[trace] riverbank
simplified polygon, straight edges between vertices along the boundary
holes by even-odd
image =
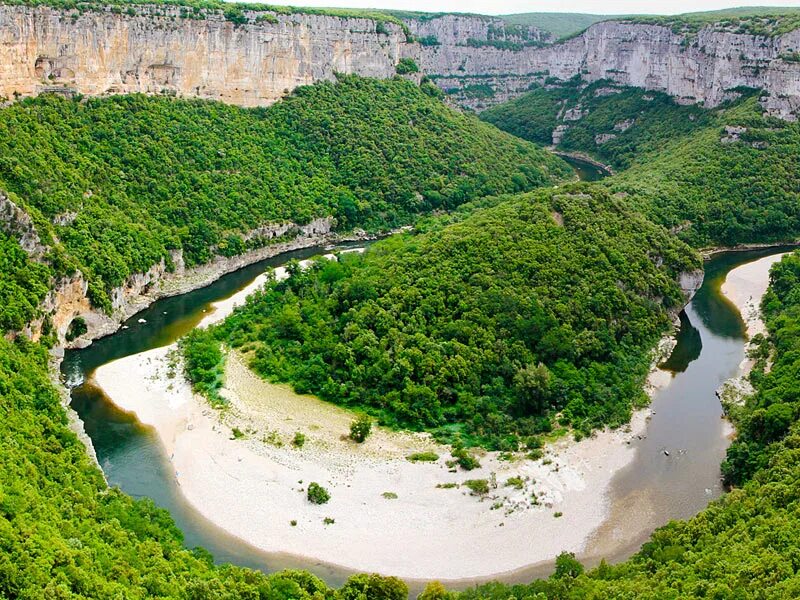
[[[497,452],[482,455],[480,470],[452,472],[445,464],[450,450],[435,443],[429,436],[377,429],[365,444],[357,445],[344,438],[354,415],[338,407],[261,380],[246,367],[242,356],[230,355],[223,394],[231,403],[223,412],[210,409],[204,400],[193,395],[182,377],[174,345],[130,356],[98,368],[94,379],[118,407],[136,414],[141,422],[154,427],[170,461],[183,495],[205,518],[261,550],[293,554],[362,571],[374,571],[415,579],[459,579],[491,576],[552,559],[563,550],[581,553],[592,533],[604,522],[609,510],[608,490],[613,476],[633,460],[635,444],[630,443],[644,433],[649,411],[637,411],[629,428],[600,433],[579,443],[564,439],[547,448],[544,460],[503,460]],[[220,320],[260,282],[254,282],[235,297],[217,304],[202,323]],[[312,480],[331,490],[331,502],[321,506],[309,504],[303,491]],[[405,459],[410,453],[432,451],[441,457],[434,463],[412,463]],[[489,492],[475,497],[463,483],[475,479],[487,479]],[[307,440],[300,450],[291,444],[298,430]],[[664,385],[665,378],[652,375],[651,386]]]
[[[480,470],[451,472],[444,463],[450,458],[448,449],[433,442],[428,435],[395,432],[378,428],[364,444],[356,445],[345,438],[353,415],[346,410],[259,379],[235,353],[229,356],[223,393],[231,406],[220,412],[210,409],[180,378],[172,346],[128,357],[100,368],[94,378],[118,407],[136,413],[141,421],[155,428],[173,465],[176,478],[186,499],[205,517],[232,534],[263,550],[304,556],[361,571],[373,571],[415,579],[485,577],[553,558],[563,550],[581,552],[588,536],[604,521],[607,507],[606,490],[615,472],[627,465],[635,454],[628,442],[645,431],[647,411],[638,411],[628,429],[603,432],[579,443],[562,439],[547,450],[544,460],[502,460],[496,452],[482,455]],[[320,507],[307,502],[303,489],[314,480],[330,490],[331,502]],[[468,479],[487,479],[490,489],[484,497],[473,496],[463,484]],[[440,458],[434,463],[410,463],[405,457],[415,452],[435,452]],[[297,431],[307,439],[300,450],[291,444]],[[517,486],[505,486],[511,477],[521,478]],[[336,522],[325,526],[326,516]]]
[[[762,318],[760,305],[769,285],[769,270],[788,253],[782,253],[761,258],[732,269],[727,275],[720,289],[723,296],[737,308],[745,325],[748,338],[752,340],[756,334],[766,334],[766,327]],[[723,383],[717,393],[724,405],[739,404],[754,391],[748,379],[755,361],[746,355],[751,346],[748,342],[745,357],[739,366],[737,375]]]

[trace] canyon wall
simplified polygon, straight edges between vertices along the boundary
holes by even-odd
[[[433,77],[439,86],[453,94],[460,104],[479,110],[523,93],[534,83],[546,83],[548,77],[566,80],[579,75],[586,83],[606,79],[621,84],[664,92],[686,103],[702,103],[710,107],[716,106],[731,96],[739,86],[766,89],[765,107],[781,118],[793,118],[800,109],[800,62],[796,53],[800,50],[800,29],[776,38],[737,33],[712,26],[705,27],[695,34],[676,33],[664,26],[610,21],[596,24],[579,36],[558,44],[510,49],[488,46],[478,47],[450,44],[421,47],[419,57],[421,70]]]
[[[234,21],[219,11],[166,6],[137,6],[119,10],[63,10],[46,7],[0,6],[0,96],[34,95],[46,91],[95,95],[138,92],[213,99],[246,106],[268,105],[300,85],[334,79],[337,72],[380,78],[394,77],[399,59],[410,58],[461,105],[479,110],[525,92],[534,83],[545,83],[549,77],[565,80],[578,76],[588,82],[604,79],[668,93],[683,102],[699,102],[715,107],[742,86],[766,89],[765,106],[776,115],[791,119],[800,109],[800,30],[774,37],[747,35],[711,25],[695,33],[677,33],[665,26],[618,22],[601,22],[568,41],[553,43],[550,35],[534,27],[513,26],[491,17],[447,15],[405,21],[411,38],[398,23],[317,14],[243,11]]]
[[[335,78],[335,73],[355,73],[369,77],[383,78],[393,76],[407,36],[399,25],[362,19],[313,15],[244,12],[246,23],[231,22],[220,11],[204,11],[201,18],[181,18],[181,8],[141,6],[129,9],[132,14],[107,11],[66,11],[43,7],[0,6],[0,95],[11,98],[17,95],[33,95],[48,91],[94,95],[141,92],[213,99],[245,106],[269,105],[298,86]]]

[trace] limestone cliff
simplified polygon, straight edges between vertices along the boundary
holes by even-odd
[[[60,344],[66,347],[84,347],[94,339],[113,333],[120,324],[158,299],[183,293],[208,285],[223,275],[264,259],[283,253],[335,241],[341,237],[331,232],[335,221],[330,217],[316,219],[305,225],[282,223],[263,226],[251,232],[247,239],[259,237],[264,239],[264,245],[240,255],[227,257],[217,255],[210,262],[191,268],[185,266],[181,250],[173,251],[170,259],[171,269],[163,259],[146,272],[134,274],[121,286],[110,291],[111,312],[107,313],[91,305],[88,294],[89,283],[79,271],[56,282],[40,306],[40,316],[29,324],[21,333],[34,340],[39,340],[47,318]],[[82,319],[86,325],[87,331],[73,340],[67,340],[67,333],[76,317]],[[46,250],[46,246],[24,247],[32,259],[39,260]],[[0,203],[0,211],[8,209],[8,204]],[[351,236],[346,239],[355,239],[359,236]]]
[[[419,64],[423,71],[435,78],[440,87],[454,91],[459,103],[478,109],[506,100],[527,90],[533,82],[545,83],[548,77],[566,80],[579,75],[586,83],[607,79],[617,83],[665,92],[687,103],[701,103],[712,108],[730,97],[738,87],[760,88],[769,92],[763,103],[770,112],[783,118],[793,118],[800,109],[800,62],[795,58],[800,47],[800,30],[774,37],[749,35],[710,25],[695,33],[677,33],[664,26],[611,21],[596,24],[579,36],[564,42],[543,47],[529,46],[518,49],[456,45],[427,46],[420,49]]]
[[[564,80],[579,76],[588,82],[603,79],[665,92],[685,102],[702,102],[715,107],[742,86],[766,89],[765,107],[778,116],[791,119],[800,109],[800,30],[773,37],[751,35],[711,24],[698,32],[678,33],[665,26],[627,22],[600,22],[573,39],[553,44],[549,34],[535,28],[508,25],[497,18],[449,15],[405,21],[413,42],[398,23],[317,14],[244,11],[236,23],[216,10],[191,11],[185,7],[133,6],[124,10],[62,10],[46,7],[0,6],[0,96],[33,95],[46,91],[75,92],[92,95],[139,92],[214,99],[246,106],[268,105],[300,85],[333,78],[337,72],[382,78],[394,76],[400,58],[411,58],[461,104],[478,110],[526,91],[532,83],[552,77]]]
[[[248,23],[233,23],[218,11],[203,12],[203,18],[182,18],[179,8],[139,6],[124,15],[109,11],[66,11],[43,7],[0,6],[0,95],[10,98],[16,95],[33,95],[47,91],[77,92],[91,95],[142,92],[214,99],[246,106],[270,104],[298,86],[332,78],[338,72],[381,78],[393,76],[407,37],[399,25],[362,19],[300,14],[245,13]]]

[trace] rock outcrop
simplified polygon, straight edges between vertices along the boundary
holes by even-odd
[[[47,318],[60,343],[66,347],[86,347],[94,339],[113,333],[120,324],[158,299],[183,293],[208,285],[223,275],[272,256],[337,240],[338,236],[332,232],[334,220],[329,217],[316,219],[305,225],[285,223],[264,226],[253,232],[251,237],[265,238],[265,245],[240,255],[231,257],[217,256],[208,263],[194,267],[186,267],[180,250],[173,251],[170,257],[171,268],[163,259],[146,272],[134,274],[121,286],[110,291],[111,311],[107,313],[93,306],[88,298],[88,282],[80,272],[56,282],[40,306],[41,316],[30,323],[21,333],[34,340],[39,340]],[[79,318],[86,324],[86,332],[71,341],[66,339],[73,321]]]

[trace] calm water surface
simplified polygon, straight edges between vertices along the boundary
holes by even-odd
[[[654,413],[644,439],[635,441],[638,451],[635,460],[615,477],[612,487],[612,508],[609,520],[597,533],[584,558],[590,564],[603,556],[620,561],[634,552],[654,528],[672,519],[693,516],[721,492],[719,466],[728,443],[721,408],[714,392],[724,380],[734,375],[744,355],[744,325],[735,308],[720,295],[719,288],[727,272],[736,266],[786,249],[776,249],[720,254],[706,263],[706,280],[682,316],[678,345],[665,365],[674,373],[670,385],[657,394],[652,405]],[[86,349],[67,352],[61,368],[65,382],[82,383],[72,388],[72,405],[84,422],[108,481],[134,497],[151,497],[158,506],[168,509],[184,534],[187,547],[202,546],[211,551],[216,560],[269,571],[285,568],[309,569],[333,585],[339,585],[352,573],[348,570],[287,555],[265,553],[233,537],[207,521],[182,499],[171,469],[153,430],[138,423],[135,417],[117,410],[91,381],[93,370],[110,361],[171,343],[192,329],[202,318],[210,303],[229,297],[252,281],[258,274],[294,258],[301,259],[323,252],[317,248],[282,255],[229,274],[207,287],[176,297],[160,300],[125,323],[129,328],[99,340]],[[551,572],[552,564],[538,564],[500,578],[509,581],[525,581]],[[638,533],[618,540],[620,530],[631,531],[633,525]]]

